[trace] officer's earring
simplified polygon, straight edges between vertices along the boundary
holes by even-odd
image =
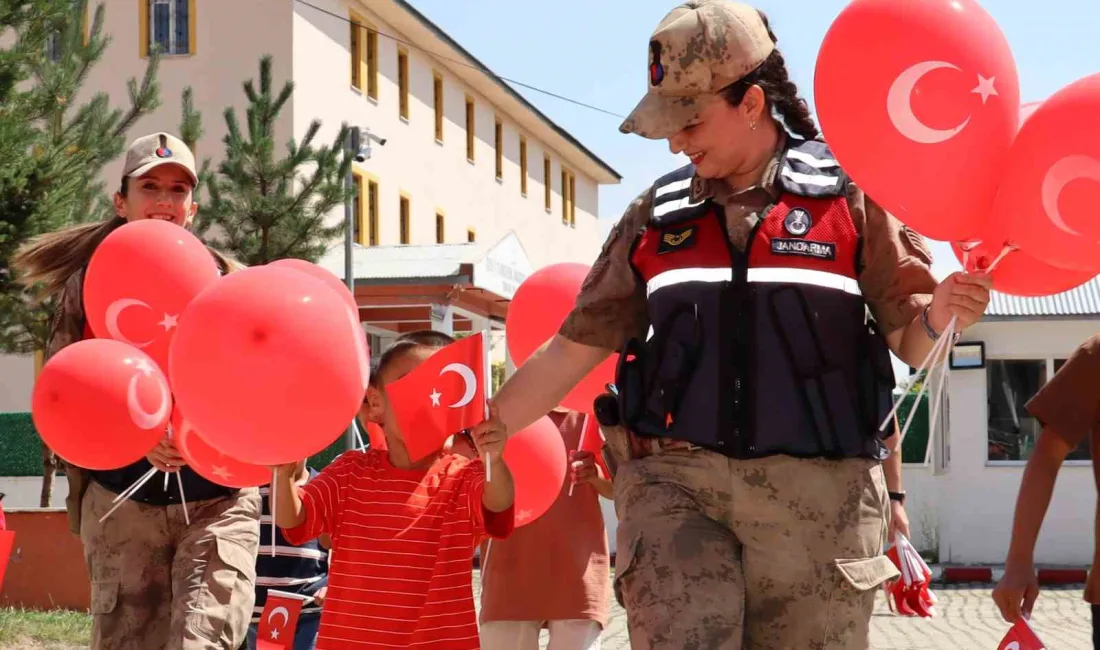
[[[757,126],[756,122],[755,121],[751,121],[750,124],[750,129],[752,130],[756,130]]]

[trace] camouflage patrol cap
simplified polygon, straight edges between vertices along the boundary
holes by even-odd
[[[671,137],[697,119],[699,112],[723,89],[759,67],[776,48],[766,26],[756,9],[746,4],[729,0],[689,0],[670,12],[659,24],[649,42],[648,92],[620,127],[620,131],[654,139]]]

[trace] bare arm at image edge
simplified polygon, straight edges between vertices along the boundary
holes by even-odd
[[[633,202],[612,230],[582,287],[575,306],[558,333],[528,359],[499,390],[493,400],[510,436],[515,434],[560,404],[565,395],[590,372],[643,328],[645,320],[645,292],[628,261],[633,238],[648,217],[650,203],[647,191]]]

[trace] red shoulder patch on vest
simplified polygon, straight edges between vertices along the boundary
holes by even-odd
[[[793,268],[821,271],[856,279],[856,262],[859,238],[845,197],[814,199],[785,194],[760,223],[750,249],[749,267]]]

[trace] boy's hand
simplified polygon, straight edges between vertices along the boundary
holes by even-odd
[[[1032,565],[1022,565],[1010,562],[1006,566],[1004,575],[993,591],[993,598],[1003,617],[1008,622],[1013,623],[1022,615],[1026,618],[1030,618],[1033,606],[1039,594],[1039,587],[1036,573]]]
[[[471,429],[471,436],[479,455],[483,457],[487,455],[490,463],[497,464],[501,459],[507,437],[506,429],[499,417],[499,413],[494,403],[489,400],[489,419]]]
[[[187,464],[185,460],[179,454],[167,433],[156,446],[146,455],[146,459],[157,469],[163,472],[175,472]]]
[[[571,479],[574,484],[581,483],[592,483],[597,480],[603,478],[600,473],[594,454],[590,451],[584,450],[574,450],[569,453],[570,461],[570,465]]]
[[[291,478],[290,479],[295,478],[298,472],[299,463],[295,462],[279,465],[269,467],[275,472],[275,474],[277,479]]]

